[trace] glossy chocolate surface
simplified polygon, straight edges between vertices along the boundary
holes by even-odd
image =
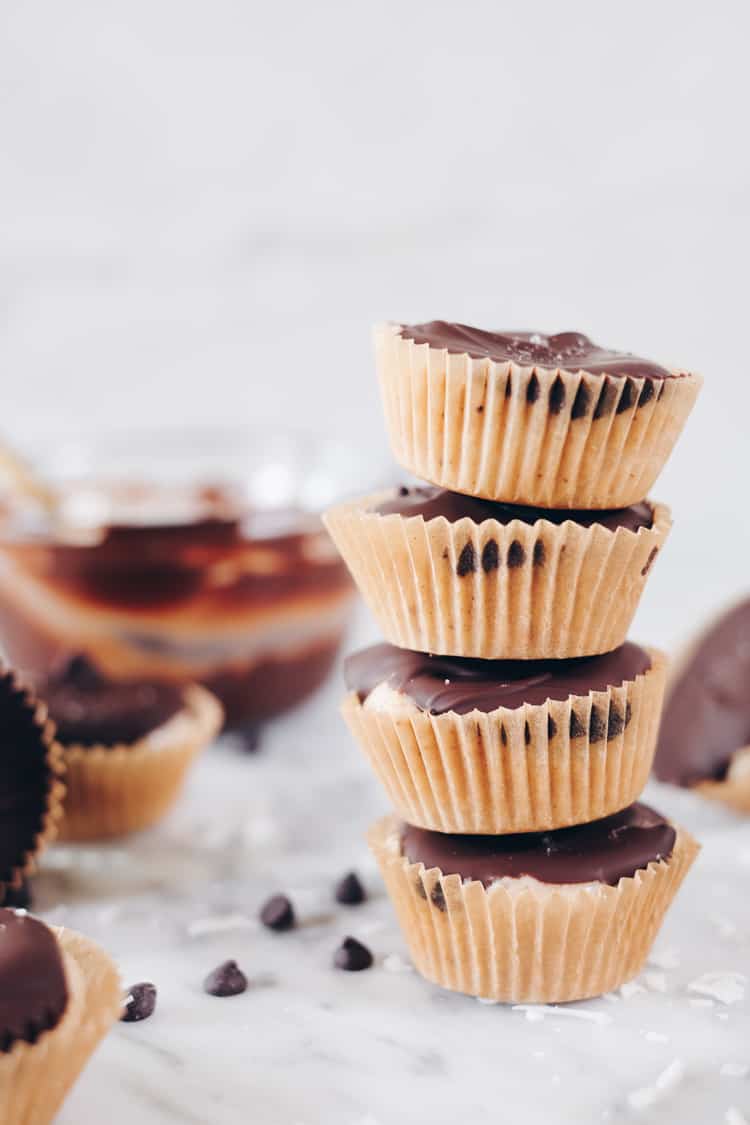
[[[422,324],[399,326],[400,335],[419,344],[427,344],[436,349],[446,349],[453,354],[467,354],[476,359],[488,358],[499,363],[512,362],[522,366],[537,366],[574,372],[582,370],[595,374],[631,377],[641,379],[660,380],[672,377],[671,373],[662,366],[637,356],[600,347],[583,334],[575,332],[564,332],[552,335],[536,332],[500,332],[484,330],[461,324],[442,321],[433,321]]]
[[[549,832],[490,836],[444,834],[405,825],[402,837],[402,852],[411,863],[422,862],[426,869],[439,868],[444,875],[458,874],[467,880],[476,880],[488,886],[499,878],[529,876],[546,883],[559,884],[600,882],[615,886],[621,878],[630,876],[653,861],[668,858],[672,853],[676,837],[675,830],[661,815],[645,805],[637,803],[622,811],[599,821]]]
[[[113,681],[106,679],[84,656],[77,656],[39,687],[39,695],[47,704],[49,716],[55,723],[57,739],[63,744],[100,745],[108,746],[133,743],[168,721],[184,707],[182,688],[172,684],[129,681]]]
[[[643,527],[650,528],[653,522],[653,510],[647,500],[623,509],[593,510],[544,509],[490,501],[450,491],[433,486],[421,486],[401,487],[393,497],[380,503],[374,510],[380,515],[398,514],[404,517],[420,516],[426,521],[442,516],[452,524],[466,517],[478,524],[491,519],[505,526],[515,519],[531,526],[540,520],[547,520],[558,525],[570,520],[586,528],[598,524],[613,532],[619,527],[635,532]]]
[[[566,700],[570,695],[587,696],[590,691],[602,691],[632,679],[650,669],[651,661],[647,651],[629,641],[614,651],[603,655],[564,660],[538,660],[534,661],[490,660],[426,655],[383,643],[365,649],[351,655],[345,661],[345,678],[348,689],[357,693],[362,703],[380,683],[406,695],[421,709],[435,715],[450,712],[466,715],[474,709],[487,713],[499,707],[514,708],[527,704],[538,705],[550,700]]]
[[[660,780],[687,786],[703,780],[721,780],[725,778],[732,757],[736,751],[750,745],[750,598],[722,616],[700,640],[669,690],[662,718],[654,770]]]
[[[8,1052],[17,1040],[35,1044],[41,1033],[56,1026],[65,1011],[68,999],[68,990],[59,945],[52,931],[40,921],[28,915],[0,908],[0,1052]]]

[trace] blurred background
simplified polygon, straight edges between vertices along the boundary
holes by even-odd
[[[29,4],[6,0],[0,15],[0,362],[3,390],[2,429],[20,445],[86,425],[107,430],[245,421],[267,425],[285,420],[353,439],[377,481],[388,458],[371,354],[370,327],[374,319],[455,319],[495,328],[585,331],[607,345],[694,367],[706,375],[704,392],[655,495],[672,505],[676,523],[669,549],[657,567],[638,616],[640,636],[671,645],[712,609],[747,589],[750,384],[745,333],[750,220],[746,16],[738,5],[719,3],[698,11],[684,4],[394,3],[371,5],[130,0],[127,5],[78,0]]]

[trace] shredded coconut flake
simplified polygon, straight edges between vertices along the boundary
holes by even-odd
[[[642,985],[634,981],[629,981],[620,986],[619,992],[623,999],[627,1000],[639,993],[643,993],[647,990]]]
[[[566,1007],[551,1005],[528,1005],[520,1004],[513,1006],[513,1010],[525,1012],[527,1019],[543,1019],[545,1015],[569,1017],[601,1025],[612,1023],[612,1018],[608,1013],[580,1007]]]
[[[728,1005],[741,1001],[744,997],[747,978],[744,974],[738,972],[731,971],[727,972],[708,972],[688,984],[688,991],[712,998]]]
[[[681,1082],[685,1074],[685,1068],[683,1062],[679,1059],[675,1059],[666,1069],[659,1074],[653,1085],[634,1090],[627,1097],[628,1103],[632,1108],[638,1111],[649,1108],[662,1099]]]
[[[655,1031],[646,1031],[642,1033],[647,1041],[658,1043],[667,1043],[670,1041],[668,1035]]]
[[[725,1119],[725,1125],[749,1125],[747,1119],[741,1111],[737,1107],[731,1106],[726,1110],[724,1121]]]
[[[647,963],[658,969],[665,970],[672,970],[678,968],[680,963],[680,959],[677,951],[671,948],[660,951],[652,951]]]
[[[383,960],[383,967],[386,971],[394,973],[408,973],[413,971],[413,965],[397,953],[390,953]]]
[[[661,972],[644,972],[643,979],[648,989],[656,992],[663,993],[667,993],[667,982],[665,974]]]

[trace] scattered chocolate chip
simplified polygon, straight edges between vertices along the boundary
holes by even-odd
[[[607,736],[609,740],[617,737],[625,730],[625,716],[615,707],[611,706],[609,712],[607,727]]]
[[[263,906],[260,913],[260,920],[267,928],[279,932],[287,931],[295,926],[295,916],[293,906],[288,897],[279,894],[271,897]]]
[[[591,710],[589,724],[589,738],[591,742],[601,741],[606,736],[607,730],[607,725],[601,712],[600,708],[594,705]]]
[[[588,410],[591,394],[585,382],[582,379],[578,387],[571,411],[571,418],[576,419],[585,416]]]
[[[498,569],[499,563],[499,556],[498,545],[495,539],[489,539],[482,550],[481,564],[485,574]]]
[[[562,377],[558,374],[552,384],[549,395],[549,412],[555,415],[559,414],[563,407],[565,402],[566,396],[565,386]]]
[[[527,385],[526,394],[526,400],[528,404],[532,404],[536,402],[540,394],[540,388],[539,379],[534,371],[531,376]]]
[[[600,394],[594,410],[593,418],[596,420],[609,414],[613,411],[617,392],[616,387],[613,381],[605,376]]]
[[[624,413],[633,403],[635,399],[635,385],[630,378],[625,378],[624,385],[616,409],[616,414]]]
[[[122,1022],[138,1022],[149,1018],[155,1010],[157,997],[157,990],[154,984],[150,982],[140,982],[130,987],[125,1003],[125,1010],[121,1018]]]
[[[352,871],[345,875],[337,884],[334,892],[335,900],[339,903],[345,905],[358,905],[365,901],[366,897],[366,893],[362,884],[355,872]]]
[[[262,724],[258,722],[249,722],[237,730],[241,750],[245,753],[255,753],[260,749],[262,740]]]
[[[654,547],[651,551],[644,566],[641,571],[641,576],[645,577],[648,573],[652,566],[658,553],[658,548]]]
[[[507,555],[507,566],[512,569],[522,566],[526,559],[525,551],[522,545],[518,540],[514,540],[510,545]]]
[[[546,552],[544,544],[542,540],[539,540],[534,543],[532,562],[535,567],[543,566],[546,560]]]
[[[373,956],[369,949],[352,937],[346,937],[334,955],[334,967],[347,971],[361,971],[373,966]]]
[[[442,912],[446,912],[446,901],[443,889],[440,883],[436,882],[432,889],[430,896],[430,900],[435,907]]]
[[[245,992],[248,986],[247,978],[234,960],[228,960],[215,968],[205,979],[203,987],[205,992],[215,997],[226,997],[238,995]]]
[[[552,716],[548,714],[547,724],[547,728],[548,738],[550,739],[554,738],[557,732],[557,725],[555,721]]]
[[[654,395],[654,385],[653,380],[646,379],[644,383],[639,396],[637,404],[639,408],[645,405],[651,400]],[[666,380],[662,380],[662,385],[659,392],[659,399],[666,386]]]
[[[576,712],[572,711],[571,710],[569,730],[570,738],[576,738],[586,736],[586,728],[582,723]]]
[[[476,559],[474,547],[469,540],[465,545],[460,554],[457,565],[456,572],[459,577],[463,577],[476,570]]]
[[[19,909],[30,909],[32,905],[32,897],[30,884],[27,880],[23,880],[18,888],[6,887],[4,895],[0,903],[4,908]]]

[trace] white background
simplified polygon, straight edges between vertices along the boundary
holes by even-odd
[[[672,503],[677,523],[669,549],[657,567],[638,624],[651,640],[672,643],[702,614],[747,587],[750,387],[746,322],[750,214],[746,8],[741,4],[628,3],[270,3],[131,0],[128,4],[5,0],[0,18],[0,361],[3,429],[17,441],[90,422],[109,428],[210,420],[295,421],[353,436],[378,468],[386,452],[370,350],[370,322],[380,318],[452,318],[494,327],[586,330],[602,343],[699,368],[707,378],[702,398],[656,494]]]

